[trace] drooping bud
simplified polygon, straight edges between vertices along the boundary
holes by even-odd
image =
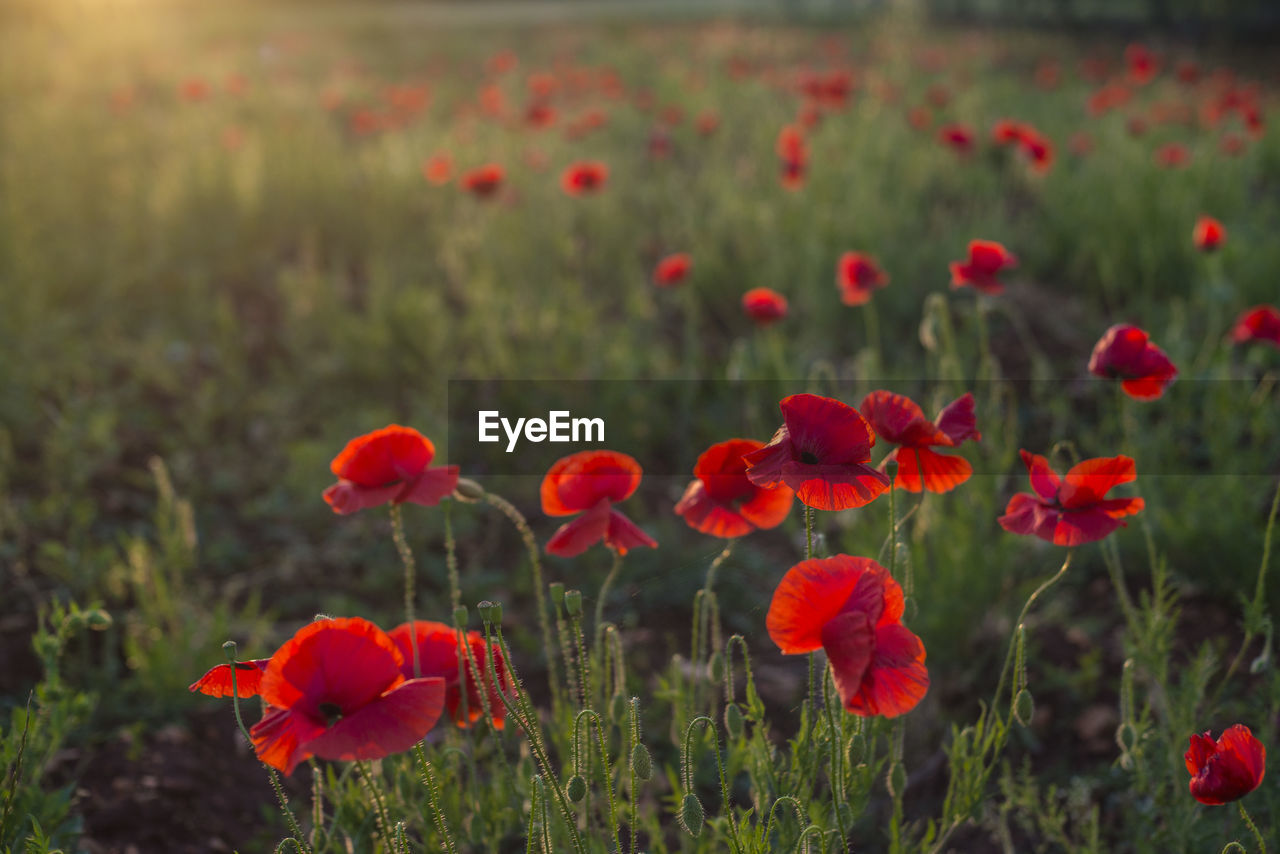
[[[846,746],[846,755],[850,768],[856,768],[864,763],[867,750],[867,741],[865,736],[861,733],[856,733],[851,736]]]
[[[637,742],[632,751],[631,756],[631,763],[638,780],[647,781],[651,778],[652,772],[652,764],[651,755],[643,743]]]
[[[892,763],[887,778],[887,786],[891,797],[897,798],[902,796],[906,789],[908,780],[904,765],[901,761]]]
[[[1013,705],[1013,711],[1015,719],[1024,727],[1029,726],[1034,715],[1034,699],[1028,688],[1022,688],[1015,697]]]
[[[726,705],[724,713],[724,721],[726,730],[730,738],[737,739],[742,737],[744,729],[744,721],[741,709],[736,703],[730,703]]]
[[[483,500],[485,493],[484,489],[475,481],[467,478],[459,478],[452,497],[465,503],[473,503]]]
[[[725,665],[723,653],[717,651],[711,655],[708,665],[708,671],[711,679],[715,682],[721,682],[724,678]]]
[[[585,797],[587,788],[585,779],[580,774],[574,774],[568,781],[566,789],[566,793],[569,799],[575,803],[579,802]]]
[[[679,814],[679,823],[692,837],[697,837],[701,831],[704,820],[704,812],[701,803],[693,793],[689,792],[683,797]]]

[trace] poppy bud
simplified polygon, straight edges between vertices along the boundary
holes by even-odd
[[[487,624],[500,624],[502,620],[502,604],[485,600],[477,604],[477,608],[483,621]]]
[[[652,762],[651,757],[647,749],[643,744],[638,742],[634,747],[631,754],[631,764],[636,776],[640,780],[645,781],[649,780],[652,774]]]
[[[609,717],[614,723],[621,724],[625,719],[627,708],[626,698],[620,693],[613,695],[610,701],[609,712]]]
[[[570,617],[581,617],[583,612],[582,605],[582,594],[579,589],[565,591],[564,596],[564,602],[566,610]]]
[[[569,799],[575,803],[579,802],[585,797],[587,788],[585,779],[580,774],[574,774],[568,781],[566,789],[566,793]]]
[[[855,768],[863,764],[864,762],[867,750],[867,741],[865,736],[861,733],[855,733],[849,740],[846,747],[846,756],[849,766]]]
[[[898,460],[891,458],[884,463],[884,472],[891,480],[896,479],[897,472],[899,467]]]
[[[86,625],[91,629],[99,631],[103,631],[111,626],[113,622],[111,615],[107,611],[100,609],[94,609],[89,611],[85,615]]]
[[[734,739],[740,738],[743,734],[744,728],[744,724],[742,712],[739,706],[735,703],[730,703],[725,707],[724,716],[724,721],[726,730],[729,736]]]
[[[895,762],[891,765],[887,779],[887,785],[890,796],[896,799],[902,796],[906,789],[908,780],[904,765],[900,762]]]
[[[476,482],[472,480],[464,478],[460,478],[457,482],[454,490],[453,497],[465,503],[474,503],[483,499],[485,495],[484,489]]]
[[[223,652],[229,660],[233,662],[237,660],[237,644],[233,641],[229,640],[222,645]]]
[[[455,626],[463,627],[467,625],[469,617],[468,608],[464,605],[458,605],[454,610],[454,614],[453,614]]]
[[[724,680],[725,670],[725,664],[723,654],[717,651],[709,658],[708,670],[711,680],[718,682]]]
[[[560,606],[564,604],[565,596],[565,591],[564,584],[560,582],[552,582],[549,586],[552,602],[554,606]]]
[[[682,827],[692,836],[697,837],[701,830],[704,819],[703,807],[697,797],[690,791],[683,797],[679,817],[679,821]]]
[[[1028,689],[1022,688],[1015,697],[1013,707],[1014,716],[1017,721],[1024,726],[1029,726],[1034,714],[1034,701],[1031,693]]]

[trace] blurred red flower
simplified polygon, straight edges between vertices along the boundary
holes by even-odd
[[[1017,259],[998,242],[982,240],[974,240],[969,243],[967,260],[950,262],[951,280],[951,288],[956,289],[968,285],[988,294],[1000,294],[1003,290],[1003,286],[996,278],[997,274],[1003,270],[1017,266]]]
[[[835,684],[845,710],[856,715],[895,717],[912,710],[928,692],[929,678],[925,664],[926,652],[921,639],[901,624],[905,602],[902,589],[885,568],[873,560],[841,554],[830,558],[805,560],[787,571],[774,593],[766,619],[767,632],[784,654],[803,654],[823,648],[831,666]]]
[[[211,95],[211,89],[207,81],[199,77],[191,77],[182,81],[179,88],[180,95],[185,100],[192,103],[204,101]]]
[[[803,185],[807,170],[809,154],[807,142],[801,129],[795,125],[785,125],[780,132],[775,145],[776,153],[780,160],[781,172],[781,182],[784,188],[791,190],[797,189]]]
[[[696,119],[696,127],[698,132],[704,136],[708,136],[714,133],[720,127],[720,116],[714,111],[709,109],[701,111]]]
[[[563,458],[554,463],[542,481],[540,494],[543,512],[550,516],[582,515],[560,527],[547,543],[546,552],[563,557],[574,557],[600,540],[620,554],[637,547],[656,548],[658,544],[612,505],[631,496],[641,482],[642,470],[637,461],[628,455],[616,451],[600,450],[580,452]]]
[[[906,396],[879,389],[867,395],[860,407],[860,412],[881,439],[899,445],[883,461],[880,468],[884,469],[890,460],[896,460],[899,469],[893,486],[912,492],[920,492],[922,488],[935,493],[947,492],[969,479],[972,473],[972,465],[962,457],[945,455],[930,450],[930,446],[955,447],[967,439],[979,440],[981,435],[976,428],[973,394],[967,393],[944,408],[935,422],[928,421],[919,405]]]
[[[608,169],[606,165],[597,161],[581,161],[572,164],[565,169],[561,177],[561,186],[565,193],[571,196],[580,196],[595,193],[603,187],[608,177]]]
[[[1093,151],[1094,145],[1093,139],[1087,132],[1076,132],[1070,137],[1068,145],[1070,152],[1077,157],[1082,157],[1086,156]]]
[[[1256,340],[1266,342],[1280,349],[1280,309],[1270,305],[1259,305],[1246,311],[1239,316],[1231,332],[1232,339],[1238,344]]]
[[[439,186],[448,183],[452,174],[452,159],[447,153],[439,152],[424,160],[421,167],[422,174],[429,183]]]
[[[992,141],[998,145],[1020,142],[1028,126],[1023,123],[1009,119],[1000,119],[992,127]]]
[[[1204,252],[1209,252],[1218,249],[1226,239],[1226,231],[1219,221],[1212,217],[1202,214],[1198,219],[1193,230],[1193,241],[1197,249]]]
[[[444,706],[445,680],[435,676],[407,680],[402,673],[404,659],[392,640],[372,622],[357,617],[319,620],[302,628],[272,656],[261,679],[261,697],[268,707],[262,719],[249,731],[259,760],[289,775],[300,761],[312,756],[333,760],[377,759],[411,748],[435,725]]]
[[[967,125],[955,123],[943,126],[939,131],[938,138],[943,143],[958,153],[967,154],[973,149],[975,137],[974,132]]]
[[[747,476],[757,486],[772,487],[784,484],[793,490],[802,503],[819,510],[841,510],[868,504],[889,488],[890,479],[870,466],[870,448],[875,444],[875,433],[867,422],[856,410],[835,399],[803,393],[786,397],[780,403],[784,424],[765,447],[743,456],[748,465]]]
[[[695,530],[722,538],[740,537],[757,529],[770,529],[780,524],[790,512],[794,495],[789,487],[782,485],[766,488],[752,483],[746,474],[747,464],[743,455],[762,449],[765,443],[749,439],[731,439],[711,446],[699,456],[694,469],[695,479],[687,487],[675,510]]]
[[[489,163],[463,173],[460,177],[459,182],[462,187],[473,195],[479,198],[488,198],[493,196],[500,187],[504,180],[505,174],[503,167],[495,163]]]
[[[675,253],[662,258],[655,267],[653,277],[655,285],[661,288],[669,288],[677,285],[684,281],[691,268],[691,257],[689,253]]]
[[[1157,148],[1153,155],[1154,163],[1164,168],[1181,168],[1187,166],[1191,159],[1190,151],[1186,146],[1180,143],[1169,143]]]
[[[1188,788],[1195,799],[1206,805],[1220,805],[1237,800],[1257,788],[1265,776],[1265,747],[1251,732],[1247,726],[1236,724],[1224,731],[1215,743],[1208,731],[1201,735],[1191,734],[1189,748],[1184,756],[1185,766],[1192,776]]]
[[[496,680],[489,675],[488,646],[479,631],[467,632],[467,643],[478,672],[472,669],[466,648],[460,650],[466,675],[466,713],[464,717],[461,702],[463,681],[459,678],[459,632],[446,624],[432,621],[416,621],[411,625],[406,622],[387,632],[403,658],[401,673],[407,679],[414,678],[414,643],[417,647],[418,669],[422,677],[439,677],[445,681],[444,704],[457,726],[465,728],[481,719],[484,713],[484,700],[487,699],[496,729],[504,729],[506,712],[500,693],[510,693],[514,688],[501,652],[496,646],[493,650]],[[487,697],[481,698],[481,684],[486,687]]]
[[[1125,59],[1128,70],[1129,80],[1138,85],[1144,85],[1154,79],[1158,70],[1158,62],[1155,56],[1143,45],[1139,43],[1134,43],[1127,46],[1125,50]]]
[[[452,492],[458,482],[458,466],[428,468],[435,452],[432,442],[414,429],[394,424],[351,440],[331,463],[331,470],[340,480],[325,490],[322,496],[336,513],[345,515],[390,502],[397,504],[408,502],[432,507]]]
[[[1013,496],[998,521],[1005,530],[1017,534],[1032,535],[1061,546],[1075,546],[1101,539],[1126,524],[1119,519],[1143,510],[1144,502],[1141,498],[1105,498],[1105,494],[1113,487],[1136,480],[1135,462],[1126,456],[1085,460],[1069,470],[1063,480],[1056,474],[1045,457],[1020,450],[1022,459],[1027,468],[1034,493],[1018,493]]]
[[[788,311],[788,301],[783,295],[769,288],[759,287],[747,291],[742,297],[742,306],[745,313],[760,326],[768,326],[785,317]]]
[[[864,304],[870,300],[874,290],[885,287],[889,281],[888,275],[879,267],[874,258],[859,252],[845,252],[839,259],[836,269],[836,281],[844,304],[852,306]]]
[[[1150,342],[1148,334],[1138,327],[1127,324],[1117,324],[1108,329],[1095,346],[1089,362],[1089,371],[1099,377],[1122,380],[1122,387],[1129,396],[1141,400],[1152,400],[1160,397],[1177,376],[1177,369],[1161,348]]]

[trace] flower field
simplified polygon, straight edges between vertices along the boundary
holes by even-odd
[[[0,14],[0,691],[0,852],[886,852],[1260,852],[1280,850],[1280,790],[1266,774],[1266,748],[1280,743],[1280,681],[1274,659],[1276,514],[1280,506],[1280,65],[1264,47],[1148,32],[1078,36],[938,23],[910,3],[851,8],[818,20],[764,6],[730,17],[557,3],[464,14],[410,2],[314,5],[99,0],[14,6]]]

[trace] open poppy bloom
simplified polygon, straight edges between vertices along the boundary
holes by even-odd
[[[561,177],[561,186],[565,193],[572,196],[580,196],[595,193],[603,187],[608,175],[608,169],[605,164],[595,161],[583,161],[572,164],[566,168]]]
[[[460,185],[473,195],[479,198],[488,198],[494,195],[500,187],[505,176],[504,168],[497,164],[490,163],[465,172],[460,178]]]
[[[961,124],[948,124],[941,128],[938,135],[939,140],[948,147],[960,154],[968,154],[974,146],[974,133],[968,126]]]
[[[874,290],[885,287],[890,278],[877,264],[874,258],[858,252],[845,252],[837,262],[836,281],[841,293],[842,303],[852,306],[868,303]]]
[[[992,131],[992,141],[998,145],[1003,145],[1020,142],[1024,134],[1029,127],[1023,123],[1008,119],[1000,119],[994,125]]]
[[[769,288],[759,287],[750,290],[743,295],[742,306],[745,313],[760,326],[767,326],[785,317],[788,311],[788,301],[783,295]]]
[[[1051,168],[1054,160],[1054,149],[1051,141],[1033,128],[1027,127],[1020,140],[1020,149],[1029,161],[1033,171],[1043,174]]]
[[[563,557],[574,557],[600,540],[620,554],[637,547],[656,547],[657,543],[611,504],[624,500],[634,493],[640,482],[642,470],[635,458],[617,451],[601,450],[580,452],[563,458],[554,463],[542,482],[540,492],[542,510],[550,516],[582,515],[560,527],[547,544],[546,552]]]
[[[1220,805],[1237,800],[1257,788],[1265,776],[1265,746],[1251,732],[1247,726],[1236,724],[1224,731],[1215,743],[1208,731],[1201,735],[1191,734],[1189,748],[1184,757],[1186,767],[1192,776],[1189,785],[1191,795],[1205,805]]]
[[[1209,252],[1218,249],[1226,239],[1226,230],[1219,221],[1206,215],[1201,215],[1198,219],[1193,230],[1193,240],[1197,249],[1203,252]]]
[[[676,253],[662,258],[655,267],[653,276],[655,285],[664,288],[673,287],[681,283],[687,276],[691,268],[691,256],[687,253]]]
[[[241,661],[235,664],[235,696],[243,699],[258,695],[260,691],[262,678],[270,659]],[[228,663],[215,666],[189,687],[189,691],[201,693],[213,697],[229,697],[233,695],[232,665]]]
[[[888,489],[890,481],[886,475],[869,466],[871,448],[875,442],[875,432],[856,410],[837,400],[804,392],[786,397],[780,403],[784,424],[765,447],[745,455],[748,479],[756,485],[769,488],[784,484],[792,489],[802,503],[819,510],[840,510],[866,505]]]
[[[462,710],[463,681],[459,677],[459,634],[457,630],[443,623],[431,621],[416,621],[411,625],[405,622],[387,633],[403,657],[402,675],[407,679],[414,678],[414,643],[417,647],[418,671],[422,677],[441,677],[445,684],[444,704],[457,726],[466,728],[483,717],[486,698],[497,729],[504,729],[506,710],[499,694],[512,692],[514,686],[507,672],[503,656],[497,647],[493,648],[496,681],[489,675],[488,646],[479,631],[467,632],[467,642],[479,673],[472,670],[466,649],[462,649],[462,659],[465,670],[466,714]],[[487,698],[481,697],[481,684],[487,689]]]
[[[988,294],[1000,294],[1003,290],[1003,285],[995,278],[1002,270],[1017,266],[1017,259],[998,242],[983,240],[972,240],[968,245],[968,260],[951,262],[950,271],[952,276],[951,288],[956,289],[968,285]]]
[[[801,129],[795,125],[785,125],[780,132],[775,145],[775,149],[780,161],[781,173],[781,182],[784,188],[790,190],[797,190],[803,185],[807,170],[809,155],[808,145]]]
[[[905,602],[902,589],[885,568],[867,558],[838,555],[830,558],[805,560],[788,570],[774,593],[766,620],[767,632],[784,654],[803,654],[823,648],[831,666],[835,684],[845,710],[857,715],[895,717],[914,709],[930,687],[922,640],[901,624]]]
[[[392,640],[377,626],[363,618],[321,619],[302,628],[272,656],[262,677],[260,694],[269,707],[261,720],[249,731],[259,760],[289,775],[299,762],[312,756],[333,760],[377,759],[411,748],[436,724],[443,708],[446,690],[444,679],[437,677],[406,679],[403,674],[403,656]]]
[[[331,470],[340,480],[325,490],[322,496],[336,513],[345,515],[386,503],[411,503],[432,507],[455,489],[459,474],[458,466],[428,468],[435,452],[431,441],[414,429],[394,424],[351,440],[331,464]]]
[[[749,439],[732,439],[711,446],[699,456],[694,471],[696,479],[689,484],[674,510],[692,527],[700,532],[723,538],[739,537],[758,529],[770,529],[780,524],[790,512],[794,496],[791,489],[783,485],[766,488],[752,483],[746,475],[747,464],[743,455],[764,448],[764,443]]]
[[[1120,519],[1143,510],[1144,502],[1141,498],[1104,498],[1112,487],[1136,480],[1135,460],[1126,456],[1085,460],[1069,470],[1061,480],[1045,457],[1020,450],[1022,459],[1027,468],[1034,493],[1018,493],[1013,496],[998,521],[1005,530],[1016,534],[1033,535],[1060,546],[1075,546],[1102,539],[1125,524]]]
[[[922,488],[935,493],[947,492],[969,479],[972,473],[972,465],[962,457],[945,455],[930,450],[930,446],[956,447],[967,439],[979,440],[981,435],[976,428],[973,394],[967,393],[944,408],[935,422],[928,421],[919,405],[905,396],[882,390],[869,393],[860,406],[860,412],[881,439],[899,445],[882,462],[881,469],[885,468],[890,460],[896,460],[899,468],[893,486],[912,492],[920,492]]]
[[[1161,348],[1151,343],[1146,332],[1135,326],[1126,323],[1110,327],[1094,348],[1089,363],[1089,372],[1103,378],[1121,378],[1124,391],[1131,397],[1141,400],[1152,400],[1160,397],[1177,376],[1177,369]]]
[[[1269,305],[1259,305],[1244,312],[1237,320],[1231,332],[1232,340],[1238,344],[1256,340],[1266,342],[1280,349],[1280,309]]]

